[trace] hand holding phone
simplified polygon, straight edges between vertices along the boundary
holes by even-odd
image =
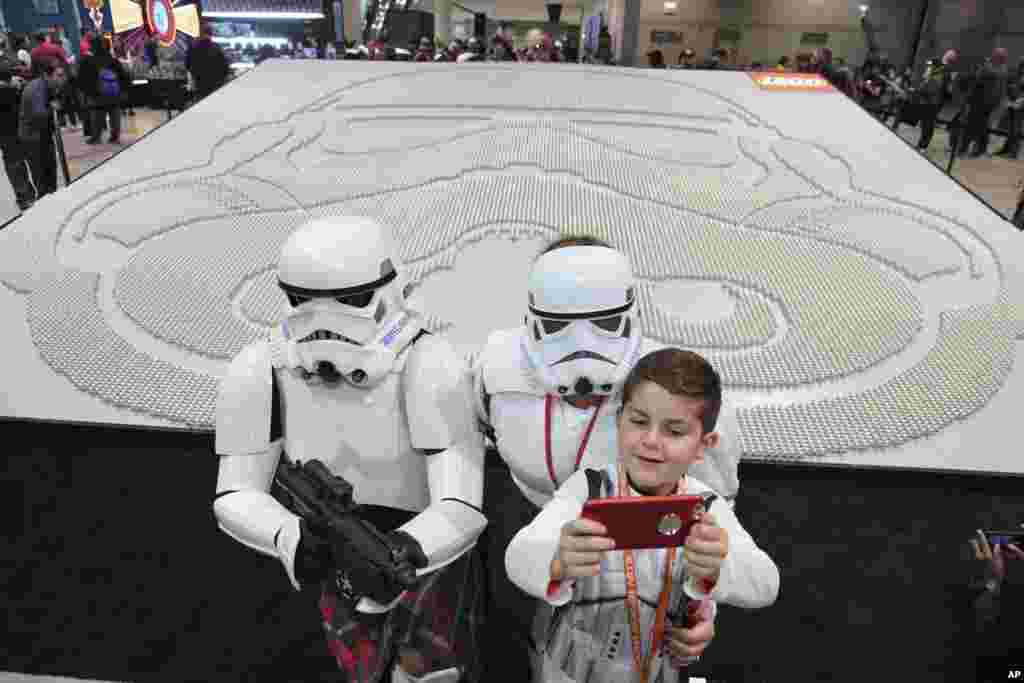
[[[551,578],[555,581],[592,576],[600,574],[601,560],[605,552],[616,547],[613,539],[608,536],[606,527],[598,522],[589,519],[579,518],[563,525],[559,541],[558,552],[551,565]]]
[[[684,556],[687,562],[688,574],[695,579],[707,581],[712,586],[717,582],[722,564],[728,553],[729,545],[728,532],[719,526],[711,513],[705,513],[693,527],[685,542]]]
[[[987,561],[986,572],[989,580],[994,580],[998,584],[1004,580],[1007,572],[1006,559],[1024,560],[1024,531],[984,531],[980,529],[976,531],[977,537],[969,541],[977,560]]]

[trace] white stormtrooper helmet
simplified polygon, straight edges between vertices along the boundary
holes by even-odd
[[[302,369],[308,376],[317,375],[329,384],[341,379],[353,385],[368,388],[376,385],[390,372],[400,352],[419,331],[418,317],[406,304],[403,278],[396,268],[392,238],[384,227],[371,218],[340,216],[314,220],[295,231],[283,245],[278,267],[279,285],[289,300],[289,312],[282,324],[286,352],[283,364],[294,369]]]
[[[637,322],[635,286],[630,264],[623,254],[607,246],[564,246],[545,253],[536,260],[529,277],[529,304],[524,341],[529,359],[547,391],[562,397],[611,396],[620,388],[639,351],[641,334]]]

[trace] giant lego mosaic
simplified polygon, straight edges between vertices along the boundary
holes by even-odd
[[[703,352],[716,364],[735,403],[745,459],[1024,473],[1020,458],[997,457],[975,437],[1010,418],[1024,388],[1016,361],[1024,324],[1024,261],[1012,227],[844,97],[831,91],[761,87],[745,74],[540,65],[458,65],[272,61],[239,79],[32,210],[0,233],[0,277],[8,334],[21,341],[5,359],[9,373],[56,394],[44,402],[9,396],[1,407],[10,416],[211,429],[218,377],[238,349],[269,332],[285,301],[273,278],[278,249],[291,230],[312,217],[348,213],[373,215],[391,226],[433,329],[447,332],[470,354],[493,328],[514,326],[523,319],[527,267],[541,245],[560,234],[589,232],[627,251],[640,283],[641,316],[648,336]],[[63,409],[61,395],[87,397]]]

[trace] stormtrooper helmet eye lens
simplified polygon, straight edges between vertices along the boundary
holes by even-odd
[[[597,319],[590,321],[597,327],[605,331],[613,333],[617,332],[620,326],[622,319],[622,315],[618,315],[609,317]]]
[[[358,308],[364,308],[372,302],[375,290],[365,292],[336,298],[337,301],[342,304]]]
[[[292,307],[297,307],[311,300],[310,298],[296,295],[288,293],[286,293],[289,302]]]
[[[553,334],[563,329],[569,325],[569,321],[557,320],[541,319],[541,323],[545,334]]]

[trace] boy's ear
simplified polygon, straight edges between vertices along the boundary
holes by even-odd
[[[703,446],[706,448],[718,448],[720,441],[720,433],[716,431],[707,433],[702,437]]]

